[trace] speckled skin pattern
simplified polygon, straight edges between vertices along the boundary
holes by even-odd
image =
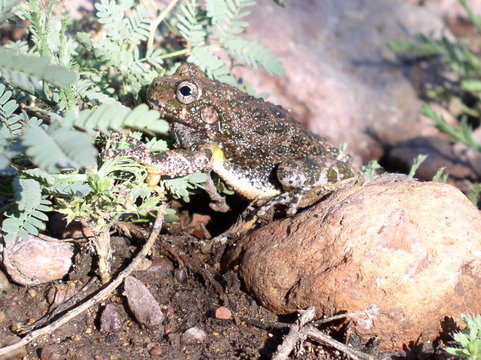
[[[169,121],[177,143],[181,148],[191,152],[183,158],[203,157],[203,170],[212,170],[237,192],[249,199],[253,199],[273,196],[290,187],[295,188],[333,183],[353,176],[349,156],[340,154],[338,150],[320,137],[308,131],[284,108],[249,95],[230,85],[211,80],[194,64],[183,64],[173,76],[156,78],[149,88],[147,95],[150,106],[160,112],[163,118]],[[178,157],[178,150],[171,150],[155,160],[149,162],[149,166],[161,174],[173,176],[185,174],[186,163],[177,172],[170,170],[176,166],[169,166],[169,171],[164,170],[167,158],[175,153]],[[189,171],[196,170],[194,165]]]

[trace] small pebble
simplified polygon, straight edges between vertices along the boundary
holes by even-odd
[[[107,343],[111,344],[116,342],[120,339],[119,338],[118,334],[112,333],[111,333],[107,335],[105,339],[106,343]]]
[[[217,319],[224,320],[228,320],[232,319],[232,312],[227,307],[221,306],[222,307],[218,307],[215,311],[215,316]]]
[[[161,356],[163,352],[162,348],[159,346],[154,346],[149,352],[150,355],[153,356]]]
[[[79,334],[77,334],[73,336],[72,337],[71,339],[76,342],[80,341],[82,338]]]
[[[188,329],[182,334],[181,338],[181,342],[184,344],[190,344],[203,343],[207,338],[207,333],[202,329],[198,327],[194,326],[194,327]]]
[[[4,272],[3,273],[0,269],[0,292],[5,292],[5,293],[9,292],[12,288],[12,286]]]
[[[149,272],[156,272],[160,273],[171,272],[174,270],[174,265],[172,261],[164,257],[160,257],[162,258],[157,258],[153,259],[150,266],[147,270]]]
[[[105,309],[102,312],[100,320],[100,332],[103,334],[120,332],[122,328],[123,321],[122,317],[115,306],[115,305],[110,303],[106,305]]]
[[[33,298],[37,296],[38,292],[34,289],[30,289],[26,292],[28,292],[29,296]]]
[[[66,359],[68,358],[63,355],[59,354],[59,353],[55,348],[46,346],[48,347],[41,348],[40,359],[41,360],[68,360]]]
[[[6,315],[4,311],[0,311],[0,324],[5,322],[6,320]]]
[[[183,268],[179,269],[177,269],[174,273],[174,277],[178,282],[182,284],[186,284],[187,282],[187,277],[186,270]]]

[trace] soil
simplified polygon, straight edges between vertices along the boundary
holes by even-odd
[[[23,359],[123,360],[152,359],[270,359],[289,329],[266,329],[252,325],[252,321],[279,321],[291,324],[295,322],[296,316],[278,317],[259,305],[242,289],[235,268],[223,273],[215,269],[221,269],[215,251],[205,253],[202,240],[185,234],[174,237],[165,234],[160,236],[150,258],[151,263],[142,270],[135,271],[132,275],[145,284],[158,302],[166,319],[161,326],[149,329],[137,323],[128,306],[122,286],[106,301],[89,309],[49,335],[38,338],[26,347],[26,355]],[[94,276],[95,262],[85,242],[78,247],[72,270],[65,281],[33,287],[12,286],[0,299],[0,340],[4,339],[48,313],[51,309],[55,293],[60,294],[65,291],[65,286],[78,290]],[[414,358],[421,353],[433,355],[433,348],[412,349],[395,353],[382,352],[372,344],[359,344],[355,338],[349,338],[349,329],[338,325],[324,330],[343,343],[348,341],[359,349],[380,358]],[[219,294],[209,282],[198,274],[189,271],[188,267],[165,254],[160,246],[161,242],[173,244],[191,259],[197,259],[213,274],[228,296],[229,304],[223,302]],[[129,237],[113,236],[114,261],[113,265],[114,273],[122,270],[141,247],[143,242]],[[311,341],[305,341],[302,353],[291,354],[291,359],[343,359],[348,358],[336,350]],[[123,319],[120,332],[101,333],[100,318],[103,310],[108,303],[114,304]],[[182,338],[183,333],[194,326],[204,330],[208,337],[201,343],[186,343]],[[215,310],[222,305],[227,307],[242,321],[216,319]],[[81,298],[89,297],[101,287],[97,281]],[[184,212],[180,223],[189,223],[192,213]],[[180,230],[178,225],[167,227],[167,231],[176,232]],[[210,228],[214,233],[219,230]],[[231,221],[236,217],[227,217]]]

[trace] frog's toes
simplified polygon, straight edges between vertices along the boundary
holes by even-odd
[[[225,200],[225,198],[222,198],[222,200],[212,201],[209,205],[210,208],[214,211],[224,213],[229,211],[230,209],[230,207]]]

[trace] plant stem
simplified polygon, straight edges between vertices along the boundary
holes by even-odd
[[[172,0],[167,6],[153,22],[152,22],[149,36],[147,44],[147,48],[152,48],[153,46],[155,34],[157,29],[160,24],[166,17],[177,3],[178,3],[179,0]]]

